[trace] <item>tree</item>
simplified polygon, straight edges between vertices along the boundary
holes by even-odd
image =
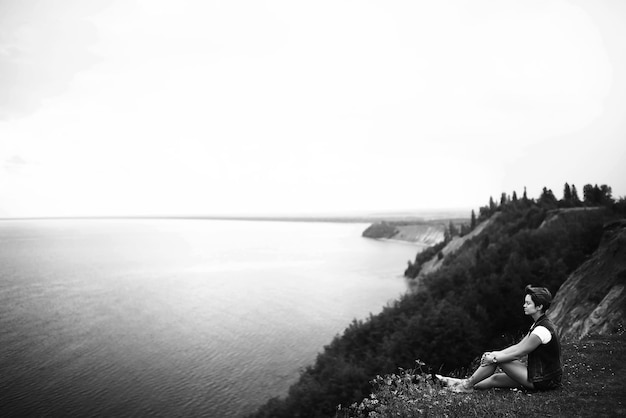
[[[595,201],[594,188],[591,184],[585,184],[583,188],[583,195],[584,203],[590,205],[592,205],[596,203]]]
[[[458,229],[450,219],[449,226],[450,234],[453,236],[457,236],[459,233]]]
[[[565,183],[564,188],[563,196],[563,200],[564,200],[568,202],[572,200],[572,192],[568,183]]]
[[[527,195],[527,191],[526,186],[524,186],[524,190],[522,200],[523,198],[524,203],[525,202],[528,200]]]
[[[474,210],[472,209],[471,213],[471,217],[470,230],[474,230],[477,224],[476,216]]]
[[[512,200],[513,202],[517,202],[518,201],[518,197],[517,196],[516,191],[513,191],[512,196]]]
[[[491,215],[492,214],[488,206],[483,206],[479,208],[479,215],[478,219],[482,221],[483,220],[489,219],[489,218]]]
[[[583,188],[584,203],[588,205],[609,205],[613,204],[614,200],[612,197],[612,188],[604,184],[599,187],[597,184],[593,186],[590,184],[586,184]]]
[[[614,201],[612,197],[612,188],[604,184],[600,186],[600,203],[605,204],[605,205],[612,204]]]
[[[570,186],[568,183],[564,183],[563,194],[563,198],[559,201],[558,202],[558,206],[561,207],[572,207],[573,205],[572,198],[572,194]]]
[[[575,185],[572,185],[571,188],[571,194],[572,202],[574,205],[575,206],[579,206],[581,203],[581,201],[578,195],[578,193]]]
[[[553,193],[552,190],[548,189],[544,187],[538,203],[543,207],[550,208],[554,208],[556,207],[558,202]]]
[[[449,224],[444,233],[444,241],[449,242],[454,237],[458,235],[459,235],[459,231],[455,225],[453,223],[450,219]]]

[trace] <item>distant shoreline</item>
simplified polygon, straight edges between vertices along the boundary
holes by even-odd
[[[408,245],[410,246],[419,247],[423,249],[428,247],[431,245],[420,241],[402,239],[384,238],[371,238],[378,241],[387,242],[398,244]]]

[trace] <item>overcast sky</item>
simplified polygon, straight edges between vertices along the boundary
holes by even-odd
[[[565,181],[581,190],[586,183],[611,185],[615,196],[626,196],[626,3],[620,0],[556,1],[390,1],[305,1],[0,0],[0,217],[98,215],[302,214],[477,208],[503,192],[522,191],[525,185],[531,197],[538,197],[544,185],[561,197]]]

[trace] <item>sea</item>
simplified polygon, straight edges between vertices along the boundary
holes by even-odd
[[[401,272],[423,247],[417,244],[368,239],[360,236],[367,223],[248,221],[188,219],[49,219],[45,220],[0,220],[0,417],[44,416],[164,416],[240,417],[253,412],[272,397],[284,397],[303,369],[314,363],[317,355],[355,319],[364,320],[405,293],[408,285]]]

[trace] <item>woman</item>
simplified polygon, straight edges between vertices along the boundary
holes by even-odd
[[[441,382],[455,392],[470,392],[474,389],[507,388],[523,388],[540,391],[560,388],[562,376],[561,347],[554,326],[545,314],[552,302],[552,297],[547,288],[527,285],[525,289],[526,294],[523,307],[525,314],[532,317],[534,322],[526,336],[518,343],[500,351],[489,352],[483,353],[480,366],[471,377],[464,379],[457,379],[435,375]],[[527,366],[518,359],[528,354]],[[499,366],[503,373],[494,373]]]

